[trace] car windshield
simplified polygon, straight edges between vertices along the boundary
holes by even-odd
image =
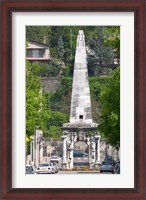
[[[59,161],[58,160],[54,160],[50,162],[54,165],[58,165]]]
[[[56,156],[52,156],[51,160],[52,159],[58,159],[58,157]]]
[[[112,163],[110,162],[103,162],[103,165],[112,165]]]
[[[40,163],[38,167],[48,167],[50,165],[46,163],[42,163],[41,165]]]

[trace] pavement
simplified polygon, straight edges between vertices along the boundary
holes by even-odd
[[[97,171],[68,171],[60,170],[58,174],[99,174],[99,172]]]
[[[78,175],[85,174],[83,175],[88,174],[88,175],[91,174],[89,175],[94,174],[98,175],[109,174],[113,174],[109,172],[100,173],[99,171],[92,171],[94,170],[90,171],[67,171],[61,170],[56,174],[64,175],[62,174],[68,175],[66,174],[71,174],[75,175],[76,174],[80,174]]]

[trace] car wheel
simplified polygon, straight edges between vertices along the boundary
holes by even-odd
[[[52,170],[52,174],[55,174],[55,172],[56,171]]]
[[[100,171],[101,174],[103,171]]]

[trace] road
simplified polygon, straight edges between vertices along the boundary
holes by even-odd
[[[106,172],[100,173],[100,172],[96,170],[86,171],[69,171],[59,170],[59,173],[57,174],[80,174],[78,175],[83,174],[96,174],[100,175],[105,174],[113,174],[110,172]],[[74,168],[76,166],[89,166],[89,164],[88,157],[74,157],[73,162],[74,162],[73,166],[74,164]]]
[[[113,173],[107,172],[100,173],[99,171],[62,171],[62,170],[57,173],[61,175],[63,174],[67,174],[65,175],[70,174],[76,174],[81,175],[81,174],[85,175],[86,174],[91,174],[89,175],[93,174],[100,175],[108,174],[106,175],[111,174]]]

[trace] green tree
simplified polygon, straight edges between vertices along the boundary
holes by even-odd
[[[57,43],[58,45],[57,44],[58,50],[58,55],[61,60],[63,60],[64,54],[64,45],[63,41],[62,36],[60,36]]]
[[[56,138],[60,137],[61,132],[62,132],[60,127],[62,127],[63,123],[68,122],[68,115],[65,114],[61,112],[55,112],[51,111],[50,100],[50,98],[51,94],[46,94],[42,91],[41,82],[41,78],[39,74],[41,72],[39,71],[41,66],[39,66],[37,62],[32,65],[28,62],[26,62],[26,141],[29,143],[31,137],[34,133],[35,127],[38,126],[43,132],[45,137],[50,138]]]
[[[26,133],[28,137],[34,134],[34,130],[36,126],[39,126],[42,130],[45,129],[45,121],[47,117],[48,119],[48,113],[46,113],[46,100],[44,96],[43,95],[41,86],[40,77],[34,75],[32,71],[31,70],[31,66],[28,61],[27,63],[26,61]]]
[[[114,146],[117,147],[121,146],[120,145],[120,68],[117,68],[113,73],[113,75],[109,78],[109,82],[105,85],[101,91],[99,99],[101,104],[101,113],[99,125],[99,129],[102,135],[107,138],[109,143]]]
[[[61,139],[61,136],[62,132],[61,128],[63,124],[68,122],[68,116],[65,114],[61,112],[55,112],[51,111],[51,113],[49,114],[51,114],[49,119],[46,121],[47,131],[45,134],[45,136],[46,138]]]
[[[118,26],[108,26],[110,27],[105,27],[104,30],[104,41],[107,46],[112,47],[117,55],[118,58],[120,55],[120,27]]]
[[[62,131],[60,127],[56,126],[50,126],[48,132],[48,134],[45,134],[46,138],[49,139],[61,139]]]
[[[109,65],[113,64],[113,61],[115,57],[114,49],[110,46],[106,45],[105,40],[104,27],[102,27],[100,26],[96,28],[96,35],[90,38],[87,44],[88,44],[88,49],[87,54],[88,52],[88,64],[89,74],[94,75],[96,69],[96,73],[99,74],[102,72],[103,73],[105,73],[103,70],[106,70],[106,74],[107,74],[107,69],[103,68],[106,67]]]
[[[63,124],[64,123],[68,122],[68,116],[63,113],[59,112],[53,112],[52,110],[51,115],[51,116],[49,120],[48,121],[48,126],[56,126],[61,127]]]
[[[51,27],[49,26],[27,26],[26,29],[26,36],[29,42],[29,40],[32,40],[38,42],[44,43],[44,37],[46,37],[46,44],[50,44],[51,36]]]
[[[31,64],[31,72],[36,76],[41,78],[42,77],[55,77],[59,76],[59,74],[61,66],[60,61],[57,59],[53,58],[49,60],[48,63],[44,63],[36,62]]]

